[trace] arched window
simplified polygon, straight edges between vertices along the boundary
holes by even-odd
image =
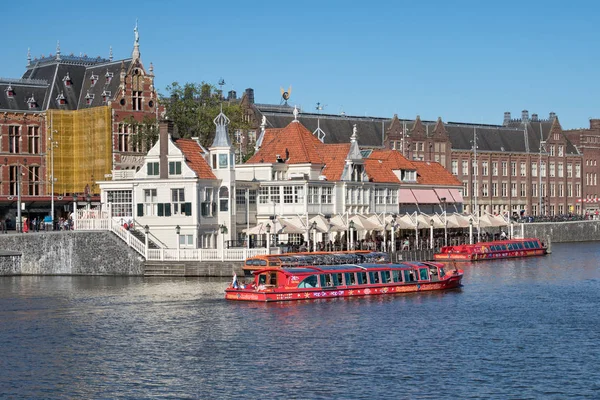
[[[224,186],[220,188],[219,193],[219,211],[222,212],[227,212],[229,207],[229,191],[227,187]]]

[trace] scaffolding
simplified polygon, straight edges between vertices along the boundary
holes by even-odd
[[[54,151],[54,162],[55,194],[89,193],[94,194],[99,193],[99,189],[94,182],[105,179],[105,175],[111,173],[112,165],[112,143],[111,110],[107,105],[83,110],[49,110],[47,114],[47,124],[53,132],[52,138],[58,144]],[[47,168],[47,176],[49,182],[53,172]],[[50,185],[48,185],[46,193],[50,194]]]

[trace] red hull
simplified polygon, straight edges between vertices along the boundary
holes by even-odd
[[[456,253],[434,254],[434,261],[467,261],[490,260],[525,257],[538,256],[542,256],[546,254],[546,249],[531,249],[529,250],[520,250],[496,252],[480,253]]]
[[[266,302],[332,298],[341,297],[367,296],[389,294],[441,290],[456,288],[460,286],[462,277],[462,273],[458,273],[439,281],[432,281],[393,284],[373,285],[355,287],[341,286],[343,287],[329,288],[295,289],[294,290],[276,289],[260,291],[249,289],[236,289],[230,288],[226,289],[226,299],[240,301],[259,301]]]

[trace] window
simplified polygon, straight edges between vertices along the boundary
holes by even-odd
[[[88,92],[85,97],[85,101],[88,106],[92,105],[95,95]]]
[[[540,164],[540,175],[541,177],[545,177],[546,175],[546,165],[544,161],[543,160]]]
[[[16,126],[13,125],[9,126],[9,152],[12,153],[19,153],[20,151],[20,126]]]
[[[555,164],[554,162],[550,162],[549,165],[549,177],[555,177]]]
[[[477,164],[475,161],[476,160],[473,160],[472,165],[472,175],[478,175],[478,171]]]
[[[537,168],[537,163],[533,162],[531,164],[531,176],[533,177],[537,177],[538,173]]]
[[[284,186],[283,189],[284,204],[296,204],[303,203],[303,197],[304,199],[303,190],[303,186]]]
[[[246,203],[246,189],[238,189],[240,188],[236,189],[236,205],[245,205]]]
[[[531,187],[532,191],[531,190],[532,196],[533,197],[534,197],[538,196],[537,191],[537,185],[536,183],[532,183]]]
[[[333,188],[331,187],[324,187],[322,188],[321,197],[321,203],[324,204],[332,204],[332,198]]]
[[[465,193],[463,193],[465,197],[467,197],[469,192],[468,187],[468,181],[463,181],[463,192]]]
[[[122,152],[126,152],[129,151],[129,139],[130,129],[129,125],[125,124],[119,124],[118,130],[118,134],[117,138],[118,142],[118,150]]]
[[[482,183],[481,187],[482,189],[482,195],[483,197],[487,197],[488,195],[488,184],[486,183]]]
[[[468,162],[467,160],[463,160],[462,163],[462,174],[463,176],[467,176],[469,175]]]
[[[8,88],[5,90],[7,98],[13,98],[15,95],[15,93],[11,85],[9,84]]]
[[[503,197],[507,197],[508,193],[507,187],[508,189],[508,184],[504,182],[501,185],[501,196]]]
[[[90,78],[90,86],[93,87],[94,87],[98,80],[98,76],[93,74],[92,74]]]
[[[28,168],[29,194],[29,195],[36,196],[40,195],[40,178],[39,171],[40,167],[38,166],[31,166]]]
[[[451,170],[453,175],[458,175],[458,160],[452,160],[451,163]]]
[[[40,152],[40,140],[39,127],[37,126],[32,126],[28,127],[28,141],[29,153],[34,154],[39,154]]]
[[[575,167],[575,176],[576,178],[580,178],[581,176],[581,166],[580,164],[576,164]]]
[[[158,176],[159,174],[159,163],[157,162],[148,162],[147,165],[147,175],[150,176]]]
[[[175,161],[177,162],[169,162],[169,175],[181,175],[181,165],[182,165],[180,161]]]
[[[219,154],[219,164],[218,168],[223,169],[227,168],[228,166],[228,158],[227,154]]]
[[[573,197],[573,186],[570,184],[568,184],[567,187],[567,197]]]
[[[257,191],[255,190],[249,190],[249,203],[252,204],[256,204]]]
[[[559,157],[563,157],[564,155],[564,146],[560,145],[558,147],[558,155]]]
[[[564,186],[561,182],[558,186],[558,197],[564,197]]]
[[[269,200],[269,187],[260,187],[259,190],[259,203],[262,204],[268,204]]]
[[[143,102],[142,96],[142,92],[140,91],[133,91],[132,94],[132,110],[135,111],[141,111],[142,109],[142,100]]]
[[[497,197],[498,195],[498,184],[494,182],[493,184],[492,182],[492,196]]]
[[[211,217],[215,215],[216,209],[216,203],[213,202],[213,188],[206,188],[204,192],[204,200],[201,204],[201,215],[205,217]],[[191,207],[190,210],[191,212]]]
[[[72,85],[72,81],[70,77],[68,71],[67,73],[63,78],[63,82],[66,87],[70,87]]]
[[[551,146],[550,147],[550,156],[555,156],[555,146],[553,145]]]
[[[192,235],[185,235],[181,234],[180,236],[179,234],[179,242],[180,246],[187,246],[185,247],[193,246],[194,244],[194,236]]]
[[[106,85],[110,84],[113,77],[113,73],[107,71],[105,75],[105,83]]]
[[[483,161],[482,164],[482,174],[483,176],[487,176],[488,174],[488,163],[487,161]]]
[[[107,198],[109,203],[111,203],[111,208],[113,216],[120,217],[132,217],[132,190],[114,190],[112,191],[107,191]]]
[[[572,163],[567,163],[567,178],[572,178],[573,172]]]
[[[270,201],[273,203],[280,203],[280,187],[278,186],[272,186],[269,188],[270,196]]]
[[[550,186],[550,197],[555,197],[555,185],[556,184],[552,183],[548,186]]]
[[[521,162],[520,165],[520,175],[521,177],[525,177],[527,176],[526,171],[526,164],[525,162]]]
[[[157,189],[144,189],[144,199],[143,208],[145,216],[157,216]],[[141,216],[139,212],[138,211],[138,216]]]
[[[64,105],[66,104],[66,100],[64,95],[62,91],[57,95],[56,100],[57,103],[60,107],[60,105]]]
[[[19,176],[18,178],[19,170],[19,166],[10,166],[9,178],[10,180],[9,195],[13,196],[18,194],[18,188]]]
[[[512,184],[511,182],[511,197],[516,197],[517,195],[517,184],[513,182]]]
[[[558,165],[558,177],[560,178],[564,177],[563,163],[561,162],[559,162]]]
[[[220,188],[219,193],[219,211],[222,212],[227,212],[229,208],[229,191],[227,187],[224,186]]]
[[[102,97],[102,103],[106,105],[111,96],[111,92],[109,91],[104,90],[101,95]]]
[[[520,197],[526,197],[527,193],[527,187],[526,183],[521,183],[520,186]]]
[[[171,189],[171,193],[172,211],[174,215],[181,214],[186,214],[185,198],[184,189],[180,188],[181,189]]]
[[[494,176],[498,176],[498,162],[494,161],[493,163],[492,161],[492,175]]]
[[[517,177],[516,168],[516,162],[511,162],[511,176],[515,177],[516,175]]]

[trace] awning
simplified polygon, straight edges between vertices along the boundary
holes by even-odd
[[[439,204],[440,202],[436,194],[433,189],[411,189],[412,193],[413,193],[415,198],[416,198],[417,204]]]
[[[402,189],[402,187],[399,191],[399,203],[404,204],[417,204],[417,201],[414,195],[410,189]]]
[[[449,191],[454,200],[455,203],[464,203],[464,199],[462,195],[458,189],[452,189],[452,187]]]
[[[445,198],[446,203],[450,203],[454,202],[453,196],[451,194],[449,190],[450,189],[442,188],[437,188],[433,190],[436,192],[436,193],[439,199]]]

